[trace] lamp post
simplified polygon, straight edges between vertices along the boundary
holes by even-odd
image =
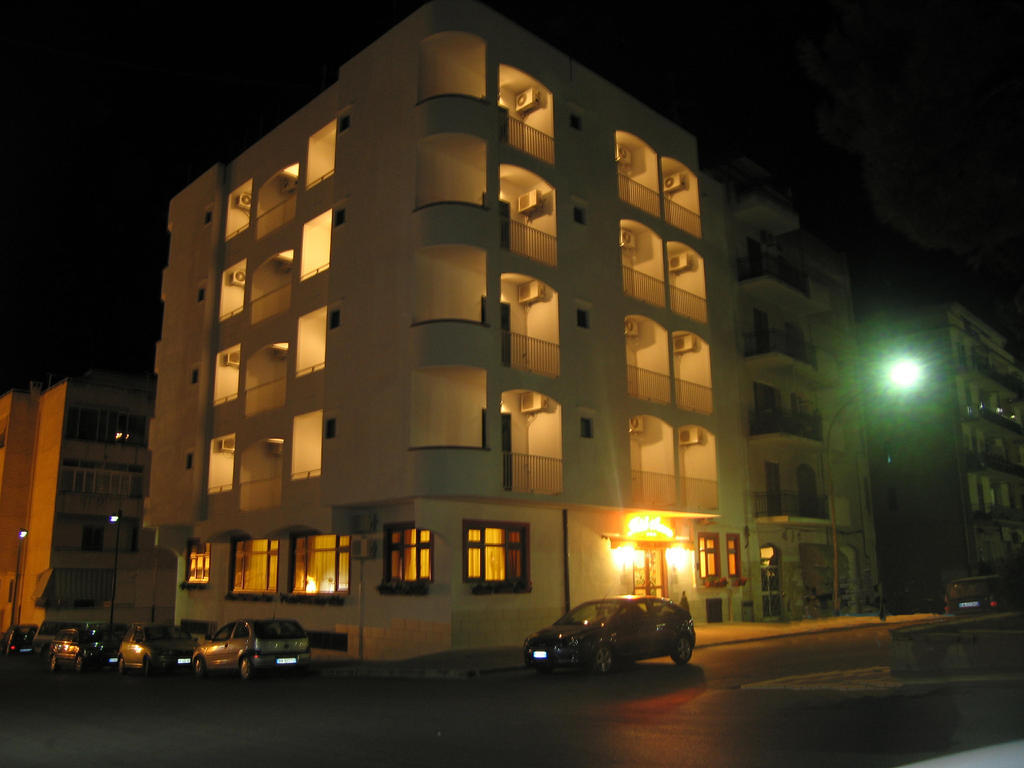
[[[115,537],[114,560],[112,582],[112,587],[109,616],[109,621],[110,629],[113,630],[114,616],[114,610],[116,594],[119,548],[119,536],[121,520],[123,514],[119,509],[118,514],[110,515],[109,519],[110,523],[115,525]]]
[[[838,581],[839,569],[838,537],[833,474],[831,458],[831,441],[832,431],[842,414],[853,404],[862,398],[862,392],[854,392],[835,412],[829,422],[825,438],[825,463],[828,470],[828,492],[833,555],[833,580],[832,595],[833,613],[836,617],[840,614]],[[903,359],[890,365],[887,374],[889,384],[900,391],[915,388],[922,375],[921,366],[913,360]]]
[[[14,589],[14,603],[12,613],[12,625],[16,625],[20,623],[20,595],[19,586],[21,570],[22,544],[28,533],[27,529],[22,528],[18,530],[18,544],[16,562]]]

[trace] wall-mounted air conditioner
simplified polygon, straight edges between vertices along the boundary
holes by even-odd
[[[635,248],[635,236],[631,229],[624,228],[620,228],[620,235],[619,244],[621,248],[631,249]]]
[[[541,394],[534,392],[525,392],[520,394],[520,409],[521,413],[535,413],[543,410],[545,403],[545,399]]]
[[[517,291],[518,301],[522,304],[527,304],[547,298],[546,286],[538,280],[530,280],[519,285]]]
[[[639,335],[639,325],[638,321],[632,318],[626,318],[624,325],[624,334],[628,337],[635,337]]]
[[[244,287],[246,282],[246,273],[244,269],[237,269],[229,271],[226,275],[226,284],[229,286]]]
[[[677,353],[687,353],[700,351],[700,340],[695,334],[683,332],[673,336],[673,350]]]
[[[689,251],[670,255],[668,261],[668,268],[670,273],[677,273],[696,270],[697,266],[697,255],[692,252]]]
[[[687,446],[703,444],[705,442],[704,433],[700,427],[687,427],[679,429],[679,446]]]
[[[283,359],[287,358],[289,348],[289,344],[286,342],[278,342],[270,345],[269,352],[278,359]]]
[[[236,207],[248,213],[251,209],[252,203],[252,196],[251,192],[243,192],[238,194],[235,200]]]
[[[676,172],[665,177],[663,183],[663,191],[667,193],[673,193],[688,189],[689,185],[689,181],[688,174],[681,172]]]
[[[268,453],[275,456],[280,456],[283,452],[285,442],[283,438],[267,438],[265,441],[265,445]]]
[[[220,354],[220,364],[224,366],[240,367],[241,356],[240,350],[230,350]]]
[[[518,196],[517,203],[517,212],[521,215],[531,216],[536,213],[540,213],[543,206],[543,196],[539,189],[534,189]]]
[[[225,436],[227,437],[215,438],[213,442],[213,451],[219,453],[234,453],[235,451],[236,441],[234,436]]]
[[[280,270],[285,271],[289,270],[292,267],[294,259],[294,251],[289,250],[277,253],[272,256],[271,259]]]
[[[522,115],[530,112],[542,106],[542,95],[539,89],[530,87],[516,95],[515,103],[515,111]]]
[[[286,194],[291,194],[297,191],[298,185],[298,177],[285,174],[282,177],[282,192]]]
[[[630,434],[641,434],[644,430],[644,418],[642,415],[638,416],[629,417],[628,424],[628,429]]]
[[[622,165],[629,165],[631,162],[631,151],[627,146],[620,144],[615,144],[615,163]]]

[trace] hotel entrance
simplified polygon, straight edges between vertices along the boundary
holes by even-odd
[[[633,565],[633,594],[643,596],[666,597],[665,589],[666,585],[665,552],[667,546],[650,545],[636,550]]]

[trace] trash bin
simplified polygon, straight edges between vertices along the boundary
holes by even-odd
[[[722,598],[708,598],[706,601],[706,614],[708,623],[723,623],[723,603]]]
[[[753,622],[754,620],[753,601],[742,601],[741,613],[742,621],[747,622]]]

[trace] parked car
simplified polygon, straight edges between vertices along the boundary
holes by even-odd
[[[951,614],[967,614],[984,612],[1009,610],[1003,579],[996,574],[983,576],[967,577],[954,580],[947,585],[945,593],[945,611]]]
[[[49,653],[51,644],[59,631],[63,629],[72,628],[80,628],[84,625],[80,622],[66,620],[47,620],[41,624],[33,639],[33,651],[47,657]]]
[[[237,671],[243,679],[252,679],[259,670],[279,669],[303,670],[308,669],[310,662],[309,640],[304,630],[296,621],[288,619],[241,619],[223,626],[210,638],[198,646],[192,657],[192,667],[197,677],[204,677],[208,671]]]
[[[129,669],[137,669],[147,676],[159,671],[172,671],[176,669],[188,669],[197,644],[190,634],[178,627],[172,625],[135,623],[131,626],[120,644],[117,663],[119,673],[126,674]]]
[[[625,596],[586,602],[574,608],[550,626],[530,635],[523,644],[525,665],[546,673],[562,666],[580,666],[599,673],[607,673],[618,661],[669,656],[678,664],[686,664],[691,657],[695,643],[695,632],[692,618],[688,611],[667,599],[648,597]]]
[[[48,667],[53,673],[63,666],[72,666],[78,673],[85,670],[117,665],[118,637],[105,625],[100,627],[60,629],[50,646],[48,658]]]
[[[24,654],[33,652],[33,639],[38,628],[35,624],[20,624],[10,626],[3,636],[0,653],[6,654]]]

